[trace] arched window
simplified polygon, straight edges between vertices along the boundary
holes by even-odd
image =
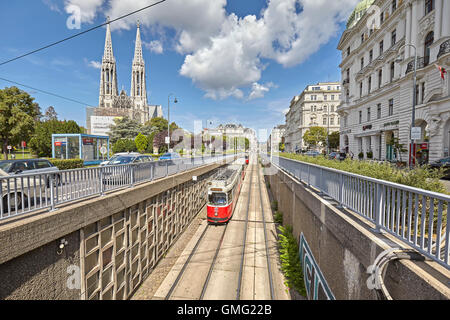
[[[430,62],[430,48],[434,41],[434,32],[432,31],[428,33],[425,39],[424,48],[424,63],[426,67]]]

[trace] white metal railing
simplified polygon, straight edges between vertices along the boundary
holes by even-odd
[[[236,157],[243,157],[243,154],[233,154],[216,156],[183,158],[135,164],[129,164],[58,171],[49,173],[16,175],[5,177],[0,177],[0,221],[23,214],[47,208],[53,211],[57,205],[97,195],[102,195],[106,192],[127,187],[132,187],[139,183],[148,182],[219,161],[232,162]]]
[[[450,226],[448,219],[450,196],[443,194],[359,175],[273,155],[272,164],[293,176],[297,179],[314,188],[338,202],[340,206],[350,209],[375,224],[377,232],[383,230],[387,232],[416,249],[421,253],[449,269],[449,248]],[[265,161],[271,161],[267,157]]]

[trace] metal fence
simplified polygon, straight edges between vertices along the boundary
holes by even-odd
[[[0,177],[0,221],[23,214],[47,208],[53,211],[57,205],[96,195],[102,195],[106,192],[128,187],[132,187],[139,183],[148,182],[219,161],[232,162],[236,157],[242,157],[242,154],[232,155],[184,158],[135,164],[129,164],[58,171],[50,173],[16,175],[5,177]]]
[[[450,196],[355,174],[285,158],[273,156],[272,163],[279,168],[289,173],[297,179],[314,188],[338,202],[340,206],[350,209],[375,224],[377,231],[383,230],[387,232],[416,249],[421,253],[449,269],[449,248],[450,226],[448,222],[448,212]]]

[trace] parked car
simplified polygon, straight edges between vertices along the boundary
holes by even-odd
[[[125,152],[123,153],[117,153],[112,156],[109,160],[104,161],[100,163],[100,166],[112,165],[117,164],[122,164],[120,163],[113,163],[118,161],[120,162],[129,163],[127,162],[131,159],[134,160],[134,158],[141,155],[140,153],[132,152]]]
[[[450,157],[446,157],[438,160],[429,164],[432,169],[438,169],[443,168],[444,170],[444,174],[445,174],[444,178],[449,179],[450,179]]]
[[[149,163],[153,161],[152,157],[147,155],[143,155],[138,153],[128,153],[126,154],[118,154],[112,157],[107,163],[102,165],[105,169],[101,171],[103,171],[103,183],[109,185],[119,184],[126,183],[130,177],[131,170],[130,166],[116,167],[113,166],[132,164],[138,164]],[[145,170],[145,168],[135,168],[135,170]]]
[[[174,152],[168,152],[159,157],[160,162],[159,163],[160,165],[164,165],[169,164],[169,165],[174,163],[173,160],[180,159],[181,159],[181,157],[178,153]],[[165,160],[166,161],[161,161],[161,160]]]
[[[332,160],[337,159],[337,158],[339,154],[340,153],[335,152],[331,152],[328,156],[328,158]]]
[[[35,194],[45,194],[45,188],[50,187],[50,180],[53,174],[56,181],[56,185],[60,184],[61,178],[58,173],[59,169],[46,159],[25,159],[23,160],[8,160],[0,161],[0,177],[15,177],[19,178],[24,175],[33,174],[39,175],[41,176],[31,178],[23,177],[23,179],[12,179],[1,182],[2,194],[3,212],[8,212],[8,202],[11,211],[22,208],[22,202],[26,208],[29,203],[28,198],[32,199]]]
[[[310,156],[315,157],[320,155],[321,154],[317,151],[307,151],[307,152],[303,154],[306,156]]]
[[[336,156],[336,160],[337,159],[341,161],[345,160],[347,158],[347,154],[345,152],[341,152]]]

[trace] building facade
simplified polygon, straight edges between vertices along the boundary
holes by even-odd
[[[337,110],[341,97],[341,86],[339,82],[326,82],[313,85],[308,85],[302,93],[298,96],[294,97],[291,101],[289,110],[286,115],[286,128],[284,134],[286,152],[298,152],[307,150],[309,146],[303,139],[304,134],[312,127],[322,127],[326,129],[329,134],[340,130],[340,119]],[[324,146],[320,147],[323,151]]]
[[[134,56],[131,71],[131,91],[129,96],[122,88],[119,95],[117,80],[116,60],[114,56],[111,36],[110,25],[107,24],[104,52],[101,69],[99,95],[99,107],[87,107],[87,126],[89,133],[94,131],[92,127],[94,123],[91,117],[104,117],[106,122],[115,117],[127,117],[143,124],[150,119],[150,111],[147,100],[146,76],[145,62],[143,58],[142,44],[141,39],[139,22],[137,28]],[[157,109],[155,113],[160,113]]]
[[[411,153],[414,163],[424,164],[449,155],[450,101],[448,76],[440,72],[437,66],[448,68],[450,64],[450,0],[372,0],[361,2],[348,21],[347,28],[342,35],[338,48],[342,53],[342,61],[340,65],[342,77],[342,98],[338,111],[341,117],[340,148],[356,158],[360,156],[379,160],[407,162]],[[414,144],[410,145],[411,127],[420,128]],[[415,54],[417,54],[416,87],[414,85]],[[414,115],[415,120],[412,124],[414,99],[416,103]]]

